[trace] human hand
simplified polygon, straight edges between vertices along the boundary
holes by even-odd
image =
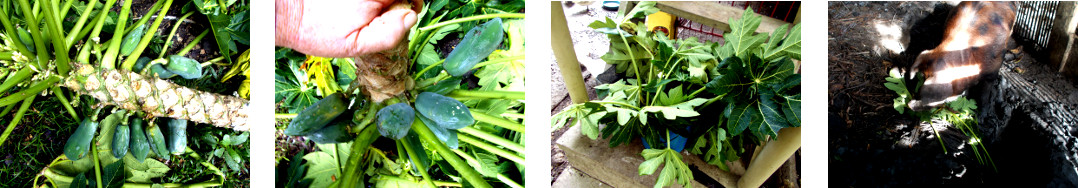
[[[397,45],[417,21],[416,12],[410,7],[421,7],[420,1],[396,0],[276,0],[276,45],[290,48],[308,55],[327,57],[350,57],[387,50]],[[400,4],[407,2],[416,3],[410,6]]]

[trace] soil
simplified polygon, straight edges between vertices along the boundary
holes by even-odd
[[[182,21],[183,23],[176,32],[166,54],[174,54],[179,51],[192,40],[204,31],[209,30],[211,27],[207,18],[200,13],[196,12]],[[211,30],[207,35],[200,40],[198,44],[184,56],[203,62],[221,56],[214,37]],[[169,11],[163,19],[157,30],[158,35],[162,39],[168,36],[178,19],[184,15],[183,7],[191,2],[186,1],[174,1],[171,5]],[[143,18],[151,19],[145,24],[152,24],[158,13],[157,11],[148,16],[146,14],[152,7],[156,1],[133,1],[131,7],[130,22],[136,22]],[[115,6],[111,10],[118,12],[122,6]],[[121,5],[121,0],[115,3]],[[199,11],[193,8],[189,11]],[[149,53],[144,53],[145,57]],[[154,58],[157,56],[150,56]]]
[[[893,100],[898,95],[883,86],[889,70],[896,67],[904,70],[921,51],[935,47],[942,38],[942,27],[953,4],[933,2],[830,2],[828,12],[829,124],[829,183],[834,186],[890,187],[915,184],[977,184],[990,185],[1022,179],[1024,185],[1056,187],[1073,187],[1078,179],[1074,174],[1074,128],[1073,111],[1076,101],[1075,81],[1057,74],[1043,59],[1033,58],[1045,55],[1023,51],[1020,42],[1013,42],[1013,51],[1006,53],[999,75],[986,76],[967,92],[967,97],[978,102],[978,119],[981,138],[996,165],[978,163],[971,148],[965,143],[969,138],[942,121],[921,122],[907,114],[899,114],[893,107]],[[888,47],[884,41],[894,41],[904,47]],[[939,130],[939,138],[932,130]]]

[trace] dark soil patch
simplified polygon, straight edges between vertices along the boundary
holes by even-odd
[[[1032,104],[1014,94],[1013,90],[1025,88],[1013,86],[1014,79],[1030,80],[1035,84],[1061,91],[1056,95],[1068,100],[1076,90],[1073,81],[1063,78],[1049,68],[1047,63],[1038,63],[1028,52],[1017,50],[1006,54],[1001,73],[1009,76],[988,76],[970,90],[967,97],[978,101],[981,136],[999,171],[993,169],[991,165],[978,163],[971,148],[965,143],[969,138],[956,130],[945,122],[920,122],[907,114],[900,114],[893,109],[893,100],[898,95],[883,86],[890,68],[907,68],[921,51],[936,47],[941,39],[942,28],[953,5],[937,2],[830,2],[828,11],[829,125],[829,182],[836,186],[887,187],[928,184],[970,184],[993,185],[1009,182],[1017,178],[1034,187],[1070,185],[1065,172],[1067,152],[1057,149],[1074,147],[1058,145],[1057,138],[1066,138],[1067,133],[1055,134],[1052,127],[1046,128],[1036,125],[1046,123],[1042,118],[1033,118],[1036,113],[1057,105],[1072,105],[1074,100],[1053,101],[1061,104]],[[889,50],[880,43],[890,37],[879,30],[880,26],[895,26],[906,38],[897,39],[908,46],[900,52]],[[945,153],[940,145],[941,139],[949,152]],[[940,130],[938,138],[932,130]]]
[[[178,52],[200,34],[203,32],[211,29],[208,19],[194,8],[190,1],[173,1],[168,12],[163,19],[157,30],[155,37],[162,43],[152,43],[143,54],[144,57],[156,58],[165,37],[167,37],[176,23],[182,22],[181,26],[177,30],[167,51],[165,57]],[[201,39],[199,43],[188,52],[185,56],[202,62],[221,56],[219,51],[212,31]],[[148,25],[152,24],[160,12],[147,13],[157,1],[133,1],[131,7],[131,14],[129,18],[131,22],[136,22],[143,18],[150,19],[145,23]],[[183,20],[178,20],[187,12],[183,12],[185,5],[189,11],[195,11],[192,15]],[[118,1],[111,11],[119,12],[122,2]],[[138,27],[132,25],[127,27]]]

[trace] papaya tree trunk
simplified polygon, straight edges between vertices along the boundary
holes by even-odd
[[[357,77],[355,81],[362,85],[363,93],[369,96],[373,102],[379,103],[385,100],[393,97],[413,88],[415,83],[410,74],[409,69],[412,64],[410,57],[409,42],[407,39],[399,42],[397,46],[389,50],[354,57],[355,61]],[[401,9],[411,9],[417,13],[421,12],[423,0],[397,0],[387,11]]]
[[[118,70],[105,70],[96,68],[92,66],[78,63],[72,63],[73,70],[70,76],[62,81],[62,85],[81,94],[93,97],[108,105],[113,105],[130,111],[141,111],[149,115],[157,117],[166,117],[189,120],[194,122],[210,124],[219,127],[229,128],[239,131],[247,131],[250,127],[246,124],[248,119],[247,108],[250,101],[237,97],[195,90],[175,84],[169,81],[144,76],[134,72]]]
[[[360,56],[355,58],[357,77],[356,81],[363,86],[362,89],[364,94],[368,95],[375,102],[380,102],[393,97],[411,89],[414,85],[414,81],[410,75],[409,68],[411,64],[409,57],[408,42],[400,42],[397,46],[389,50]]]

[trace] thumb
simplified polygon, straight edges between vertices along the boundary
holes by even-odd
[[[355,44],[355,54],[360,55],[388,50],[396,46],[407,34],[409,30],[417,21],[417,17],[414,11],[407,9],[398,9],[389,11],[374,19],[366,26],[359,29],[359,32],[354,34]]]

